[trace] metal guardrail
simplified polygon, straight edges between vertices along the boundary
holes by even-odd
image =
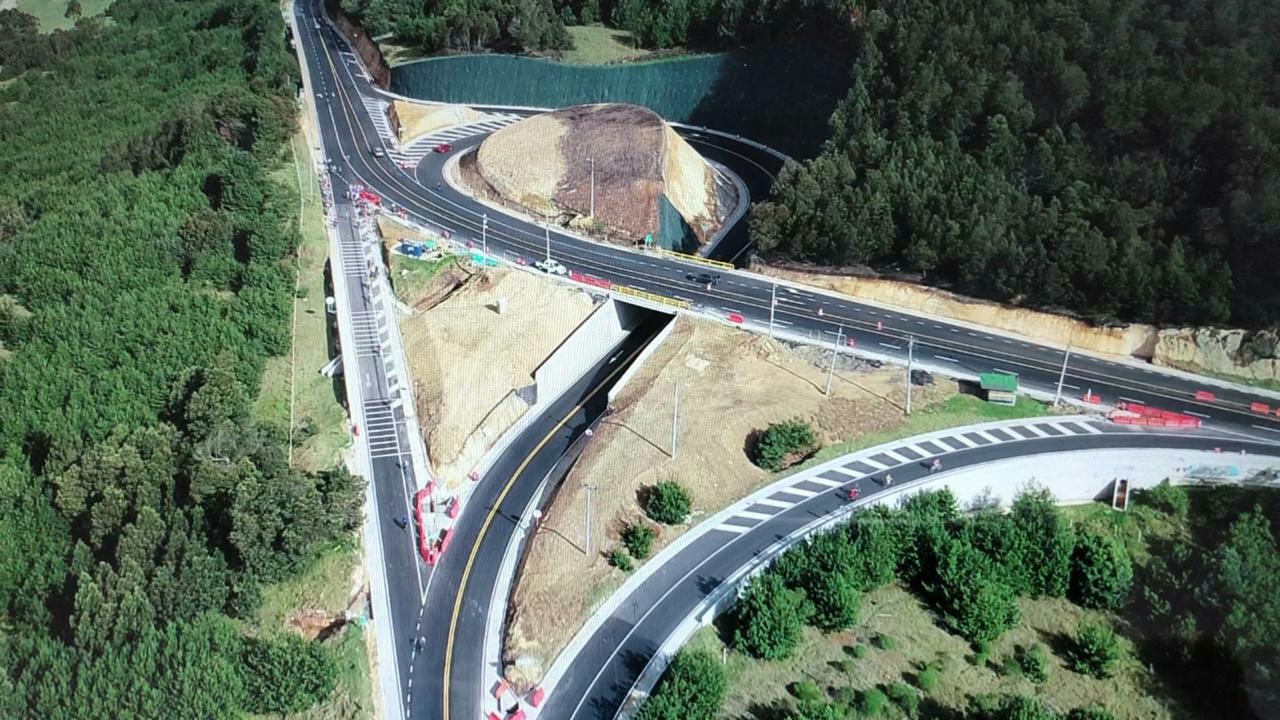
[[[679,309],[687,309],[691,306],[690,302],[659,295],[627,286],[619,285],[612,286],[612,292],[646,301]]]
[[[715,260],[695,255],[668,250],[664,248],[655,247],[653,250],[658,255],[718,268],[731,270],[736,267],[731,263]]]

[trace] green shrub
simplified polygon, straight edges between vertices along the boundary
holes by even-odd
[[[1088,533],[1078,537],[1072,560],[1071,589],[1072,599],[1086,607],[1098,609],[1119,609],[1126,601],[1132,587],[1134,574],[1128,552],[1122,544],[1114,539],[1096,534]]]
[[[1036,644],[1020,652],[1019,663],[1023,674],[1034,683],[1040,684],[1048,681],[1048,654],[1046,648],[1040,644]]]
[[[1021,677],[1022,673],[1022,668],[1017,658],[1013,655],[1005,655],[1000,664],[999,671],[1002,676],[1013,678]]]
[[[662,524],[673,525],[684,521],[691,511],[691,498],[687,491],[677,482],[668,480],[657,483],[650,489],[646,502],[645,511],[651,519]]]
[[[734,648],[757,658],[775,660],[789,657],[800,642],[805,618],[805,601],[802,593],[788,588],[779,577],[769,571],[752,580],[736,607],[736,626],[733,642]]]
[[[814,681],[809,679],[805,679],[795,683],[792,688],[792,693],[799,702],[804,703],[820,703],[824,698],[824,694]]]
[[[625,572],[630,572],[634,567],[631,557],[624,551],[620,548],[614,548],[609,555],[609,561],[612,566]]]
[[[868,655],[868,650],[866,645],[860,643],[851,647],[849,651],[855,659],[863,659]]]
[[[809,424],[800,420],[789,420],[772,424],[762,434],[755,447],[755,461],[762,468],[774,472],[784,469],[789,463],[791,456],[811,450],[816,442],[813,429]]]
[[[296,636],[287,635],[278,640],[246,639],[241,655],[243,685],[245,689],[246,709],[253,713],[271,713],[282,714],[298,712],[326,698],[333,688],[337,677],[337,667],[325,648],[318,643],[305,641]]]
[[[635,559],[644,559],[650,554],[655,534],[652,528],[642,523],[627,525],[622,534],[622,540],[628,551]]]
[[[718,658],[708,652],[682,650],[673,659],[652,693],[635,716],[636,720],[684,720],[691,717],[711,718],[716,716],[727,692],[728,682],[723,665]]]
[[[896,643],[893,637],[885,634],[876,634],[872,640],[872,644],[880,650],[891,650],[895,647]]]
[[[970,657],[971,664],[977,667],[984,667],[989,659],[991,653],[990,644],[987,642],[979,642],[974,647],[974,652]]]
[[[983,695],[971,698],[967,717],[989,720],[1058,720],[1058,715],[1034,698],[1022,695],[1007,695],[999,696]]]
[[[991,642],[1018,620],[1019,612],[1014,591],[1002,579],[998,568],[990,558],[964,540],[943,540],[944,546],[939,552],[937,567],[937,584],[931,593],[946,627],[972,642]]]
[[[931,692],[936,689],[940,678],[940,672],[934,665],[930,664],[925,666],[919,673],[917,680],[918,687],[924,692]]]
[[[846,573],[832,573],[818,574],[804,590],[807,598],[813,607],[813,614],[810,621],[815,627],[826,632],[833,632],[847,629],[857,622],[859,614],[861,597],[858,588]]]
[[[859,697],[857,710],[862,714],[868,716],[878,715],[884,710],[888,703],[887,696],[880,690],[874,687],[863,691]]]
[[[889,685],[886,689],[886,693],[889,699],[898,706],[909,716],[914,716],[918,711],[920,699],[915,689],[905,683],[898,681]]]
[[[1080,627],[1069,652],[1069,661],[1073,670],[1099,678],[1111,677],[1121,656],[1121,650],[1118,637],[1111,628],[1100,624],[1087,623]]]
[[[1167,479],[1149,489],[1136,492],[1135,499],[1139,504],[1148,506],[1165,513],[1180,517],[1185,517],[1189,509],[1190,502],[1188,493],[1184,487],[1172,485]]]

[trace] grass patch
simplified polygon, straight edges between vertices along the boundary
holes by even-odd
[[[1061,656],[1050,653],[1047,659],[1048,679],[1037,685],[1021,673],[1006,677],[990,666],[974,666],[963,661],[969,644],[939,628],[931,612],[916,598],[895,583],[865,595],[860,623],[847,632],[827,634],[806,627],[803,641],[792,659],[765,663],[726,649],[715,627],[705,628],[693,636],[687,645],[725,658],[730,688],[718,718],[761,717],[755,710],[783,708],[790,704],[788,686],[804,678],[813,681],[826,697],[861,697],[869,690],[893,687],[896,682],[921,688],[939,718],[966,708],[971,696],[984,693],[1021,693],[1035,696],[1063,711],[1092,703],[1107,708],[1118,717],[1171,718],[1177,713],[1165,697],[1153,697],[1152,688],[1162,687],[1138,662],[1127,662],[1112,679],[1100,680],[1070,672]],[[1048,637],[1073,634],[1080,620],[1099,620],[1107,615],[1082,609],[1062,599],[1019,600],[1023,620],[991,645],[994,657],[1013,656],[1019,646],[1030,647]],[[857,674],[844,673],[842,661],[850,655],[848,648],[868,639],[881,636],[897,638],[893,653],[874,653],[871,660],[859,663]]]
[[[1024,396],[1019,396],[1015,405],[1009,406],[990,403],[970,395],[960,394],[936,405],[915,412],[896,427],[880,432],[864,434],[853,440],[824,446],[815,455],[804,462],[791,467],[790,472],[798,471],[847,454],[885,443],[921,434],[970,424],[1044,416],[1050,414],[1050,405]]]
[[[573,42],[573,49],[564,52],[561,58],[563,62],[572,64],[599,65],[644,59],[652,54],[649,50],[636,47],[632,41],[630,33],[598,24],[570,26],[567,29]]]
[[[331,544],[319,552],[302,572],[290,580],[265,587],[259,612],[248,625],[252,635],[269,637],[308,630],[307,637],[343,614],[353,593],[353,574],[361,559],[353,542]],[[338,667],[338,676],[334,692],[327,700],[297,714],[289,716],[291,720],[372,720],[374,708],[365,630],[354,623],[348,623],[325,641],[325,646],[333,655]]]
[[[310,148],[304,136],[298,133],[293,140],[297,163],[289,162],[275,174],[281,185],[297,186],[300,170],[302,207],[298,267],[299,281],[294,303],[295,331],[292,354],[267,359],[260,391],[253,407],[254,418],[263,423],[289,428],[292,420],[293,465],[299,469],[315,471],[335,467],[350,440],[345,423],[345,413],[337,400],[334,381],[318,372],[331,357],[329,317],[325,310],[324,266],[328,255],[328,244],[324,228],[322,200],[315,175],[311,170]]]
[[[419,46],[401,44],[392,37],[378,39],[377,43],[387,64],[392,67],[424,58],[428,56]]]
[[[423,296],[434,277],[455,262],[455,257],[447,255],[435,260],[421,260],[391,253],[391,275],[397,299],[401,302],[411,306]]]
[[[17,0],[16,7],[19,11],[33,15],[38,19],[40,33],[48,33],[58,29],[69,29],[74,25],[75,19],[66,17],[67,0]],[[81,0],[82,17],[89,17],[99,15],[105,12],[113,0]]]

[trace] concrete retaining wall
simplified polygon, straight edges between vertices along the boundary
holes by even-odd
[[[611,407],[617,397],[627,384],[662,343],[669,337],[675,326],[677,319],[674,315],[662,329],[648,344],[635,359],[629,367],[610,390],[608,394],[608,402]]]
[[[617,303],[610,297],[582,323],[534,372],[538,404],[545,404],[557,397],[582,377],[583,373],[602,358],[608,351],[620,342],[642,317],[641,312],[625,303]]]

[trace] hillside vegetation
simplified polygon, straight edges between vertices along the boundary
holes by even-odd
[[[1253,326],[1280,321],[1280,287],[1273,281],[1280,264],[1280,92],[1280,5],[1262,0],[1214,3],[1138,0],[1028,2],[1024,0],[939,1],[871,0],[857,25],[851,89],[830,120],[832,133],[819,158],[787,170],[770,201],[755,208],[751,227],[760,250],[771,258],[834,266],[860,266],[905,273],[973,295],[1073,310],[1098,318]]]
[[[296,73],[277,5],[243,0],[116,0],[105,19],[83,18],[72,30],[40,35],[34,19],[15,10],[0,11],[0,73],[11,80],[0,92],[0,338],[6,351],[0,365],[0,718],[229,718],[303,710],[331,693],[338,670],[330,648],[293,637],[249,637],[263,588],[306,567],[320,547],[349,534],[359,518],[362,489],[344,470],[307,474],[289,468],[285,434],[251,420],[250,407],[266,357],[287,352],[298,200],[270,176],[286,159],[282,145],[294,130]]]

